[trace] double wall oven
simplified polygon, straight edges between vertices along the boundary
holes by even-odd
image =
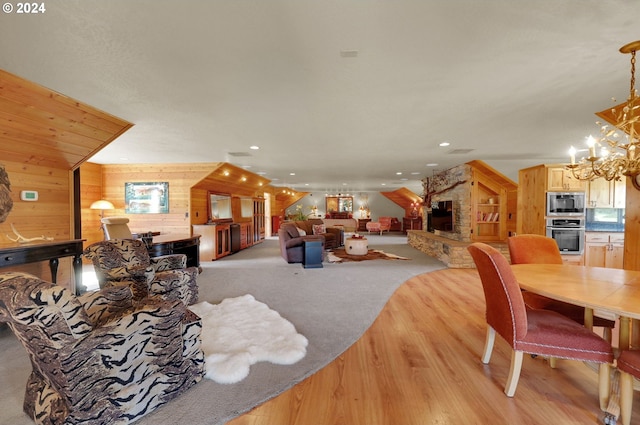
[[[547,236],[555,239],[562,254],[571,254],[580,255],[584,252],[585,230],[585,192],[547,192],[546,229]]]

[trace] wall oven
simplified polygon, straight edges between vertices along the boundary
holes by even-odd
[[[549,216],[584,216],[586,211],[585,208],[585,192],[547,192],[546,215]]]
[[[555,239],[562,254],[571,254],[580,255],[584,252],[585,230],[585,221],[584,217],[569,217],[559,218],[547,218],[546,232],[547,236]]]

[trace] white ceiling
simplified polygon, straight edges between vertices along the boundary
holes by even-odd
[[[535,164],[565,162],[570,144],[581,146],[585,136],[598,132],[595,113],[612,105],[611,96],[625,101],[629,87],[629,56],[617,52],[622,45],[639,39],[640,2],[634,0],[249,0],[46,0],[44,14],[0,13],[0,67],[136,124],[133,128],[91,159],[98,163],[230,162],[271,179],[273,184],[309,191],[391,191],[403,186],[421,193],[420,178],[478,158],[517,181],[517,170]],[[447,148],[437,146],[443,140],[452,143]]]

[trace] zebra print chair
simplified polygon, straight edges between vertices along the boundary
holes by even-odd
[[[168,301],[157,298],[134,302],[130,286],[115,286],[76,297],[67,289],[22,272],[0,273],[0,322],[6,322],[28,353],[32,364],[32,372],[27,382],[23,407],[26,414],[38,424],[126,424],[136,420],[182,393],[202,379],[204,372],[204,356],[201,349],[200,332],[202,327],[200,319],[180,301]]]
[[[199,268],[193,267],[186,267],[186,256],[182,254],[167,255],[151,258],[146,247],[140,239],[113,239],[92,244],[84,250],[84,255],[92,261],[101,288],[117,285],[131,285],[136,298],[144,298],[150,295],[156,295],[168,300],[182,300],[187,306],[196,303],[198,299],[198,288],[196,280]]]

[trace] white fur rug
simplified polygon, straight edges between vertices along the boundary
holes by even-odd
[[[188,307],[202,319],[203,327],[201,336],[203,351],[205,355],[206,377],[220,383],[227,384],[239,382],[248,376],[251,365],[261,361],[267,361],[277,364],[286,365],[295,363],[305,357],[308,340],[302,335],[298,333],[293,325],[265,304],[256,300],[251,294],[227,299],[216,305],[204,301]]]

